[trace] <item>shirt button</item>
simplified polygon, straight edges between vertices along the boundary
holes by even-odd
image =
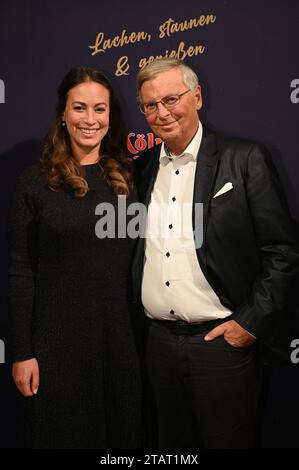
[[[176,201],[176,197],[172,197],[172,201],[175,202]]]
[[[175,313],[173,309],[171,309],[169,313],[173,315]]]
[[[172,229],[173,227],[173,225],[171,223],[169,226],[169,229]]]
[[[176,170],[175,173],[177,176],[179,174],[179,170]]]
[[[169,257],[170,255],[170,253],[168,251],[166,254],[166,257]]]
[[[167,282],[166,280],[165,285],[169,287],[170,286],[170,282],[168,280]]]

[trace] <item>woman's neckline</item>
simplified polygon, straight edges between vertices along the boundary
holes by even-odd
[[[84,164],[81,164],[82,167],[92,166],[97,165],[99,165],[99,161],[96,162]]]

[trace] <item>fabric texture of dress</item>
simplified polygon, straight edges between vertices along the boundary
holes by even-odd
[[[138,333],[129,298],[129,269],[135,241],[129,238],[97,238],[95,227],[100,218],[95,212],[96,206],[103,202],[112,204],[115,209],[115,226],[117,231],[117,197],[101,176],[101,169],[98,164],[84,166],[90,190],[82,199],[75,198],[73,190],[66,188],[55,191],[51,190],[39,174],[37,166],[28,167],[19,178],[16,190],[12,198],[9,221],[10,249],[10,299],[12,323],[14,362],[36,357],[39,365],[40,384],[37,396],[22,398],[24,407],[26,446],[32,448],[137,448],[142,446],[141,387],[140,368],[137,350]],[[126,203],[133,202],[132,196]]]

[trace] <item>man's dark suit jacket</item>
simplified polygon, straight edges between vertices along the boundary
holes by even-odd
[[[299,259],[297,243],[284,194],[270,156],[264,147],[252,142],[215,133],[204,128],[203,136],[198,155],[194,186],[193,203],[203,203],[203,242],[201,247],[196,250],[199,264],[205,276],[223,304],[232,311],[232,319],[236,320],[239,324],[259,339],[264,351],[265,362],[272,363],[277,359],[288,356],[290,347],[288,331],[289,302],[292,285],[298,272]],[[159,167],[160,144],[142,154],[136,161],[136,184],[140,202],[148,206]],[[144,239],[139,239],[133,264],[133,285],[136,301],[141,302],[141,288],[144,254]],[[228,182],[232,183],[233,189],[215,198],[212,197]],[[193,228],[196,226],[193,211]]]

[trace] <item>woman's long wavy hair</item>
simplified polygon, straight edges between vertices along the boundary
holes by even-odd
[[[101,154],[99,165],[102,169],[103,177],[116,194],[129,195],[133,179],[133,167],[132,162],[127,153],[126,140],[126,131],[122,114],[119,104],[115,97],[110,82],[102,72],[92,68],[82,67],[75,67],[63,79],[58,89],[58,102],[56,106],[56,116],[52,126],[46,136],[43,143],[40,158],[40,167],[42,172],[46,177],[50,189],[57,190],[65,185],[72,188],[76,197],[80,198],[85,196],[89,189],[85,176],[84,165],[80,165],[73,153],[67,127],[62,125],[62,118],[66,105],[69,90],[83,82],[90,81],[99,83],[109,91],[110,102],[109,131],[102,140],[100,148]]]

